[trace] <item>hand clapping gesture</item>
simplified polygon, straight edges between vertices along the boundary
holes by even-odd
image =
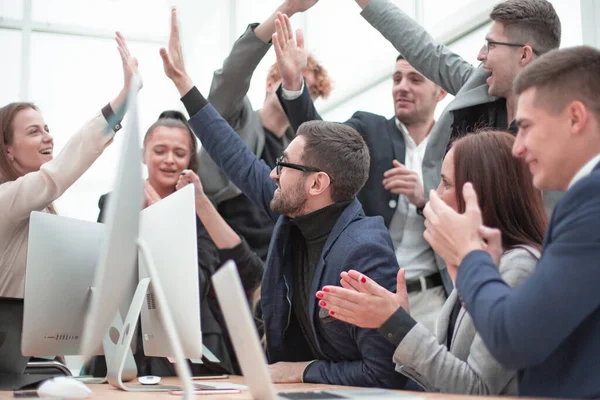
[[[330,315],[342,321],[364,328],[379,328],[402,306],[408,313],[409,309],[404,269],[400,269],[397,276],[397,290],[395,294],[390,292],[371,279],[357,271],[353,270],[341,273],[341,287],[333,286],[326,286],[315,294],[319,301],[319,306],[328,310]]]

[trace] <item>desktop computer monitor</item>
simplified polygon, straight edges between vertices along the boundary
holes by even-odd
[[[93,278],[101,248],[106,236],[106,226],[98,223],[74,219],[41,212],[31,212],[24,297],[24,306],[22,352],[25,356],[78,355],[84,319],[91,302]],[[93,354],[103,354],[102,349],[98,347]],[[128,307],[128,303],[122,303],[121,308]],[[131,297],[134,289],[129,288]]]
[[[200,308],[197,237],[194,191],[193,185],[189,185],[145,209],[141,212],[139,238],[146,243],[156,266],[156,271],[168,302],[176,329],[179,335],[183,349],[186,358],[201,358],[203,349],[200,321]],[[172,357],[173,354],[159,309],[161,305],[155,296],[154,286],[151,282],[146,295],[146,301],[141,311],[141,322],[144,353],[149,356]],[[138,258],[140,279],[150,277],[145,258],[140,254]]]
[[[121,150],[114,189],[109,197],[106,210],[106,238],[100,249],[93,281],[94,292],[85,320],[81,341],[81,354],[88,358],[95,354],[101,346],[103,338],[109,330],[112,322],[122,302],[129,300],[128,295],[137,283],[137,251],[136,242],[138,237],[140,212],[143,204],[143,195],[142,164],[138,123],[137,100],[137,89],[140,84],[139,77],[134,77],[127,100],[128,112],[126,127],[119,135],[124,135],[122,150]],[[123,320],[127,317],[123,314]]]

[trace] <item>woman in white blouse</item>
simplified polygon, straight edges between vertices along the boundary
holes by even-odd
[[[120,109],[127,97],[132,78],[137,72],[137,61],[130,53],[121,34],[117,33],[116,39],[123,67],[124,85],[117,97],[107,105],[82,127],[69,141],[57,156],[53,158],[53,138],[39,110],[31,103],[12,103],[0,108],[0,130],[2,137],[0,144],[0,297],[23,298],[29,226],[29,219],[31,211],[44,211],[50,213],[55,213],[52,203],[80,177],[100,155],[111,141],[120,125],[117,121],[110,128],[107,121],[114,120],[115,111]]]

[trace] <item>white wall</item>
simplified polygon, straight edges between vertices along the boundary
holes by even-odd
[[[161,111],[168,108],[183,109],[178,94],[164,75],[158,49],[167,44],[171,5],[178,5],[186,62],[190,74],[202,92],[208,93],[213,70],[219,67],[236,39],[250,22],[261,22],[282,0],[0,0],[0,47],[4,53],[0,65],[0,106],[16,100],[30,100],[39,105],[55,139],[57,153],[81,125],[117,94],[122,84],[120,61],[112,36],[115,30],[121,30],[129,41],[130,49],[139,59],[145,85],[140,95],[140,119],[142,130],[153,122]],[[322,0],[305,15],[294,16],[293,25],[305,30],[307,48],[323,63],[333,77],[334,89],[330,99],[316,102],[326,119],[343,121],[359,109],[392,117],[391,76],[397,51],[360,16],[358,6],[351,0]],[[420,22],[437,38],[453,41],[449,47],[474,64],[487,28],[484,10],[491,8],[495,0],[392,0]],[[60,214],[90,220],[96,220],[98,197],[111,189],[122,137],[128,132],[121,131],[115,141],[92,167],[57,203]],[[568,0],[552,0],[563,23],[563,45],[582,44],[580,2]],[[267,68],[276,60],[271,50],[255,72],[249,95],[254,107],[262,105]],[[456,35],[472,25],[481,27],[455,41]],[[438,107],[439,113],[450,98]]]

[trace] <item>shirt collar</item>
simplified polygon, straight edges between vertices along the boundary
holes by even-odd
[[[594,168],[600,161],[600,154],[597,154],[597,155],[588,161],[575,175],[572,179],[568,187],[569,188],[570,188],[577,182],[583,178],[591,173]]]
[[[410,135],[405,125],[397,118],[395,118],[395,122],[397,127],[401,132],[403,136],[405,143],[406,147],[409,148],[414,149],[418,147],[426,147],[429,137],[429,135],[426,136],[421,143],[417,146],[417,145],[414,140]]]

